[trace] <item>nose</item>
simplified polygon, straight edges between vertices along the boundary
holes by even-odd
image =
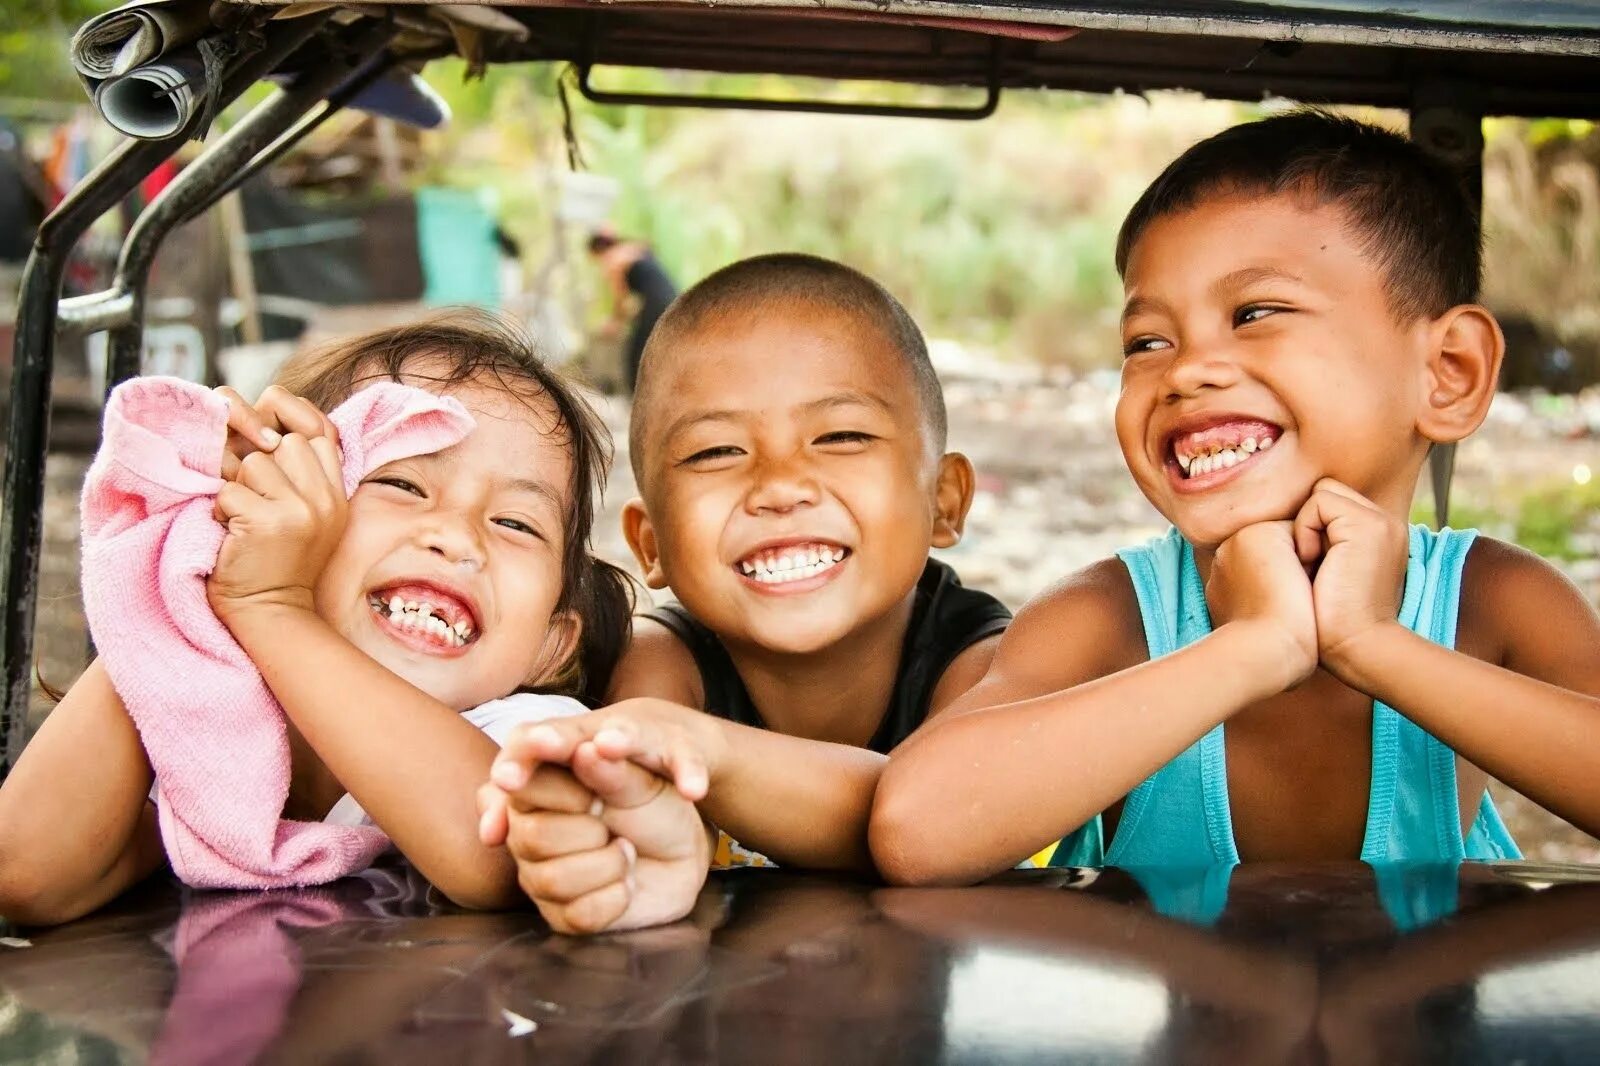
[[[782,459],[772,459],[760,462],[755,468],[754,479],[745,500],[746,509],[750,514],[773,513],[783,514],[804,506],[814,505],[819,500],[820,490],[810,465],[800,455]]]
[[[1169,401],[1196,396],[1208,389],[1226,388],[1238,382],[1242,373],[1227,343],[1199,343],[1189,342],[1180,347],[1169,360],[1163,375],[1164,394]]]
[[[451,565],[480,569],[486,557],[484,542],[475,525],[465,515],[434,513],[423,523],[418,535],[418,543],[426,550],[438,556]]]

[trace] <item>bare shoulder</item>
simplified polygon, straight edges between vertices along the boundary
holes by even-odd
[[[1125,566],[1116,558],[1099,561],[1053,584],[1024,605],[992,651],[992,660],[984,676],[958,704],[981,706],[1044,694],[1111,674],[1143,662],[1148,657],[1136,597]]]
[[[607,696],[608,703],[638,697],[655,697],[698,708],[703,707],[704,694],[698,666],[689,648],[666,626],[647,617],[633,617],[629,642],[614,672]]]
[[[1528,550],[1486,536],[1475,539],[1464,566],[1458,629],[1458,647],[1526,674],[1571,687],[1578,677],[1600,679],[1600,615],[1573,582],[1556,566]]]

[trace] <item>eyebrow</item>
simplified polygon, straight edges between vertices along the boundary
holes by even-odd
[[[528,493],[543,499],[559,514],[564,504],[562,493],[547,481],[539,479],[517,477],[508,479],[502,482],[503,487],[512,491]]]
[[[1216,281],[1212,286],[1212,292],[1219,292],[1240,288],[1260,282],[1285,281],[1296,284],[1304,284],[1304,279],[1292,273],[1275,267],[1259,266],[1242,268],[1226,275]]]

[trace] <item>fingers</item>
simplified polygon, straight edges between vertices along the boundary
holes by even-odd
[[[518,870],[519,883],[525,893],[537,903],[570,903],[619,881],[626,886],[631,879],[636,855],[631,844],[624,839],[618,839],[601,848],[561,856],[545,861],[520,864]]]
[[[281,441],[281,433],[259,411],[232,388],[224,386],[214,390],[228,402],[229,453],[235,461],[252,450],[272,452]],[[224,465],[224,475],[228,473],[228,462],[225,456]]]
[[[498,847],[506,843],[509,824],[508,804],[506,794],[492,783],[486,783],[477,790],[476,798],[479,815],[478,832],[480,841],[487,847]]]
[[[566,904],[546,904],[539,907],[540,913],[556,932],[567,935],[585,935],[603,932],[621,919],[627,911],[632,899],[626,883],[617,881]]]
[[[522,788],[509,791],[501,790],[511,810],[521,813],[543,810],[557,813],[576,814],[589,813],[597,797],[590,789],[581,784],[566,767],[542,764],[535,768]]]
[[[708,789],[709,774],[703,754],[681,731],[656,727],[654,723],[614,714],[594,735],[593,741],[598,754],[609,759],[629,759],[670,779],[681,795],[693,803],[703,799]]]
[[[572,762],[572,770],[577,780],[608,808],[629,809],[641,806],[657,797],[667,785],[667,780],[624,757],[608,757],[600,754],[594,742],[586,742],[578,746]]]
[[[576,724],[588,715],[518,726],[507,739],[491,768],[491,781],[508,792],[515,792],[527,784],[537,766],[542,763],[569,764],[576,746],[588,737]]]
[[[509,819],[507,846],[514,857],[521,861],[541,861],[576,852],[591,850],[605,846],[611,840],[611,834],[600,818],[587,814],[574,814],[536,811],[528,813],[513,813]]]

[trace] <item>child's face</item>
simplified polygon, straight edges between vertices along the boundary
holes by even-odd
[[[1151,223],[1132,249],[1125,277],[1124,364],[1116,420],[1119,442],[1130,470],[1146,497],[1197,546],[1212,548],[1248,524],[1294,517],[1320,477],[1333,477],[1399,514],[1407,511],[1427,442],[1417,431],[1418,406],[1425,392],[1429,319],[1400,323],[1388,304],[1384,272],[1365,254],[1339,208],[1284,195],[1218,197]]]
[[[477,427],[458,445],[436,454],[391,463],[368,474],[351,498],[346,532],[314,590],[318,613],[358,648],[407,681],[459,711],[505,695],[556,667],[575,635],[566,624],[551,625],[561,590],[564,524],[572,466],[553,408],[542,396],[513,396],[494,383],[468,382],[448,390],[474,417]],[[419,378],[406,383],[437,389]]]
[[[628,532],[653,587],[668,586],[693,614],[729,644],[799,654],[826,648],[888,616],[915,587],[931,544],[951,542],[938,518],[939,462],[930,449],[911,372],[878,332],[833,309],[781,304],[725,320],[683,340],[662,368],[646,430],[645,511],[631,507]]]

